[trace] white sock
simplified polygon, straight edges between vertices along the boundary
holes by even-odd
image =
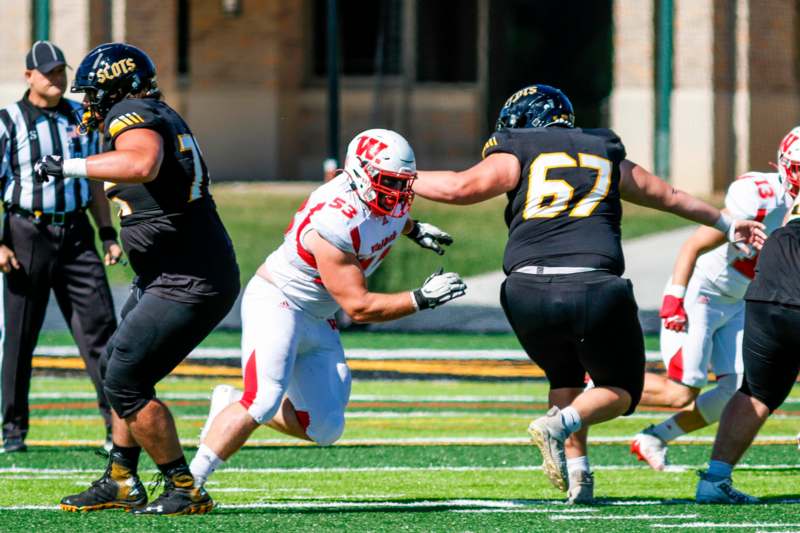
[[[723,462],[724,461],[711,460],[709,463],[709,467],[707,471],[708,475],[721,479],[726,479],[731,477],[733,468],[733,465]]]
[[[560,411],[562,423],[568,434],[573,433],[581,428],[582,423],[581,422],[580,416],[576,410],[572,406],[568,406]]]
[[[204,444],[201,444],[197,452],[190,465],[190,469],[195,481],[196,486],[200,486],[204,484],[208,478],[224,461],[218,457],[214,451]]]
[[[669,442],[686,433],[678,424],[675,419],[677,417],[673,416],[658,425],[653,427],[653,433],[665,442]]]
[[[582,456],[580,457],[567,459],[567,468],[569,473],[572,473],[576,471],[590,472],[589,460],[587,456]]]

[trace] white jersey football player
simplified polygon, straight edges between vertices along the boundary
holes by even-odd
[[[400,235],[405,234],[424,247],[443,254],[440,244],[451,244],[451,237],[431,224],[417,223],[408,216],[414,196],[411,187],[416,175],[415,156],[409,143],[396,132],[373,128],[357,135],[349,144],[343,172],[313,192],[294,217],[279,248],[272,252],[249,282],[242,299],[242,348],[243,394],[231,387],[219,386],[213,393],[211,410],[191,469],[200,485],[225,460],[238,450],[260,424],[265,424],[285,434],[324,445],[332,444],[342,435],[345,423],[344,411],[349,399],[351,379],[333,315],[341,308],[357,322],[382,322],[438,306],[465,293],[466,286],[457,273],[433,273],[417,290],[390,294],[370,292],[365,279],[379,267]]]
[[[754,275],[757,256],[725,242],[725,236],[712,228],[701,227],[683,244],[666,288],[660,314],[662,321],[660,349],[667,376],[648,372],[640,405],[673,407],[683,409],[658,425],[652,425],[636,435],[631,445],[631,452],[657,470],[663,470],[667,464],[667,443],[680,436],[717,422],[727,402],[741,385],[743,369],[742,358],[742,343],[744,323],[744,294]],[[800,126],[787,134],[779,146],[777,172],[769,173],[751,172],[743,175],[730,185],[725,200],[725,210],[735,219],[749,219],[763,222],[767,235],[781,226],[800,188],[798,178],[786,169],[800,161]],[[716,386],[700,395],[701,389],[707,384],[709,368],[716,375]]]

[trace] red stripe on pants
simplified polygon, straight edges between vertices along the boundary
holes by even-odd
[[[256,396],[258,387],[258,381],[256,367],[255,349],[253,350],[246,363],[244,375],[244,392],[240,402],[246,409],[251,406]]]
[[[310,417],[308,411],[303,411],[297,410],[296,413],[297,418],[304,431],[306,431],[310,424]]]
[[[667,374],[669,378],[679,382],[682,381],[683,373],[682,347],[676,353],[670,360],[669,363]]]

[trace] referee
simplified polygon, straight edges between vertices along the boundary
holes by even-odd
[[[110,410],[102,388],[99,358],[116,326],[115,313],[104,268],[96,251],[94,232],[85,213],[88,206],[98,227],[105,252],[105,264],[115,264],[122,254],[111,223],[109,206],[100,182],[95,185],[83,179],[63,178],[37,184],[32,175],[34,163],[43,156],[53,154],[67,159],[87,156],[97,152],[97,135],[78,135],[78,103],[62,98],[66,87],[66,63],[62,51],[48,41],[36,41],[27,55],[25,77],[30,88],[19,101],[0,110],[0,188],[4,207],[2,235],[0,239],[0,268],[4,273],[3,303],[2,388],[3,453],[26,451],[25,440],[29,426],[29,394],[33,352],[43,323],[51,289],[76,341],[96,390],[99,408],[108,432],[110,425]]]

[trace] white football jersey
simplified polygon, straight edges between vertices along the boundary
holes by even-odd
[[[266,265],[277,287],[294,303],[308,313],[318,318],[330,318],[340,307],[324,287],[313,256],[305,247],[304,240],[309,231],[314,230],[323,238],[337,248],[356,255],[366,276],[372,274],[382,262],[401,233],[409,215],[399,217],[377,216],[363,203],[352,189],[349,178],[344,173],[313,191],[295,215],[286,231],[283,244],[266,258]]]
[[[780,180],[778,173],[766,173],[750,172],[742,176],[730,185],[725,200],[725,206],[734,219],[747,219],[759,221],[765,224],[765,233],[768,235],[781,226],[785,216],[792,204],[793,200]],[[697,261],[695,270],[704,275],[721,293],[734,298],[743,298],[749,283],[754,278],[757,254],[749,257],[730,243],[726,243],[703,255]]]

